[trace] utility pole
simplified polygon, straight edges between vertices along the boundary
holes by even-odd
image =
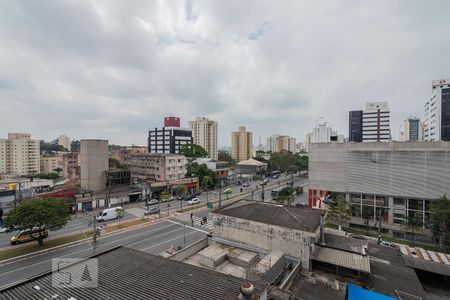
[[[98,223],[96,214],[94,212],[93,216],[94,220],[93,221],[93,253],[94,255],[97,247],[97,227]]]
[[[220,182],[219,187],[219,209],[221,206],[221,189],[222,185]]]
[[[379,220],[378,235],[378,244],[381,243],[381,216],[382,206],[380,203],[379,214]]]

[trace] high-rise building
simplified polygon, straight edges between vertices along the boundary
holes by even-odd
[[[180,123],[179,118],[175,118],[178,120],[166,120],[168,118],[174,118],[172,117],[166,117],[165,120],[165,124],[174,124],[179,126],[174,127],[170,127],[154,128],[154,130],[149,130],[148,145],[148,153],[175,154],[179,154],[181,149],[184,144],[193,144],[192,134],[192,130],[187,128],[183,128],[179,127]]]
[[[446,141],[450,141],[450,79],[443,80],[436,80],[432,81],[432,95],[429,101],[425,105],[425,120],[424,141],[436,141],[441,140]]]
[[[420,119],[416,117],[409,117],[408,119],[404,120],[400,126],[400,128],[399,141],[403,142],[410,141],[423,141],[424,123],[419,121],[421,120]]]
[[[70,139],[65,135],[60,135],[57,140],[58,144],[62,146],[68,150],[70,150]]]
[[[40,172],[40,142],[37,140],[32,140],[30,134],[26,133],[8,133],[8,139],[0,139],[0,173],[16,175],[31,175]]]
[[[284,135],[280,135],[276,134],[267,138],[267,145],[268,151],[275,152],[279,152],[283,150],[292,152],[296,152],[296,139],[292,137]]]
[[[312,143],[325,143],[330,142],[330,138],[333,134],[333,131],[331,126],[327,126],[327,122],[326,122],[322,124],[318,124],[313,130]]]
[[[388,102],[367,102],[365,110],[363,111],[362,126],[362,142],[387,142],[391,140],[390,121],[390,113],[388,105]]]
[[[234,160],[238,162],[252,158],[253,149],[253,145],[252,132],[247,131],[245,126],[240,126],[238,131],[232,132],[232,148],[231,155]]]
[[[86,139],[80,141],[80,161],[81,183],[81,188],[92,191],[97,191],[106,189],[106,173],[109,169],[108,156],[108,140],[96,140]]]
[[[363,140],[363,133],[362,135],[363,127],[363,112],[364,111],[361,110],[357,111],[350,111],[349,114],[349,142],[362,142]]]
[[[210,158],[217,160],[218,158],[218,123],[203,117],[195,119],[197,120],[193,121],[189,121],[189,126],[192,132],[193,143],[202,146],[208,153]]]

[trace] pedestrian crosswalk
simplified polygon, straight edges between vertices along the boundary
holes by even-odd
[[[131,207],[133,208],[129,208],[125,210],[126,212],[131,214],[137,217],[143,217],[144,215],[145,210],[143,208],[139,207]]]
[[[213,226],[213,224],[212,220],[208,218],[206,223],[202,225],[202,217],[195,216],[194,215],[192,221],[189,213],[187,214],[180,214],[173,216],[176,219],[184,223],[186,223],[186,225],[192,226],[192,222],[194,226],[209,229],[207,230],[212,230]]]

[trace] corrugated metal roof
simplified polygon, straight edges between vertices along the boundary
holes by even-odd
[[[367,273],[370,273],[370,261],[369,257],[358,254],[335,249],[327,248],[319,246],[315,246],[315,249],[312,258],[317,261],[328,263],[350,269]]]
[[[450,255],[444,253],[428,250],[418,247],[412,247],[401,245],[400,248],[402,255],[403,260],[407,266],[417,269],[428,271],[434,273],[450,276]]]
[[[343,236],[339,236],[334,234],[325,233],[325,246],[329,248],[333,248],[363,255],[367,255],[366,250],[368,246],[368,240],[362,240]]]
[[[193,299],[197,300],[226,299],[237,299],[240,291],[240,286],[245,280],[240,278],[180,262],[156,256],[127,248],[118,248],[109,252],[98,255],[98,288],[56,288],[52,286],[52,277],[50,272],[39,277],[0,291],[0,299],[68,299],[72,297],[77,300],[86,299],[160,299],[180,300]],[[259,295],[268,289],[268,284],[264,280],[252,281],[255,288],[255,293]],[[39,287],[39,290],[35,289],[35,285]]]

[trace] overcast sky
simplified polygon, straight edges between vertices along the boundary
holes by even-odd
[[[148,127],[161,127],[164,116],[180,116],[184,126],[197,116],[205,116],[219,122],[219,146],[230,146],[230,131],[243,124],[253,131],[255,144],[274,133],[293,135],[302,143],[318,118],[323,117],[341,133],[348,136],[348,110],[363,109],[366,101],[389,101],[391,112],[391,128],[394,138],[398,137],[400,122],[411,115],[423,118],[423,107],[431,91],[431,79],[450,78],[450,1],[236,1],[0,1],[0,138],[5,138],[8,132],[30,132],[34,138],[50,140],[63,133],[72,138],[94,138],[107,139],[112,143],[146,145]]]

